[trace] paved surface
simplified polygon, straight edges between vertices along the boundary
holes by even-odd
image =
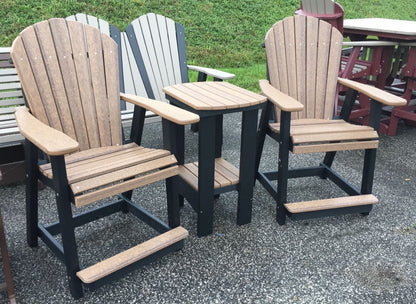
[[[196,216],[188,203],[181,211],[182,225],[191,232],[184,248],[95,291],[86,291],[83,300],[73,301],[69,294],[63,266],[42,242],[38,248],[28,248],[25,239],[24,185],[20,184],[0,188],[1,206],[5,222],[17,299],[21,303],[416,303],[416,203],[415,199],[416,171],[416,128],[400,125],[397,137],[382,136],[377,161],[374,192],[380,200],[368,217],[352,215],[301,221],[288,221],[284,227],[275,222],[275,204],[260,184],[255,184],[252,223],[244,226],[236,226],[236,193],[223,194],[215,204],[214,234],[201,238],[196,237]],[[111,255],[121,249],[134,245],[153,233],[127,214],[112,216],[77,230],[82,264],[88,264]],[[333,195],[338,195],[331,183],[313,177],[290,182],[290,200],[295,201],[320,197],[329,192]],[[135,192],[135,197],[143,199],[142,204],[161,218],[166,219],[165,195],[163,182]],[[226,134],[223,153],[231,163],[238,164],[239,128],[239,114],[224,117]],[[359,181],[363,152],[358,152],[339,153],[336,165],[346,178]],[[49,190],[42,190],[40,210],[45,220],[56,218],[53,197]],[[148,127],[145,146],[160,147],[160,125],[154,124]],[[267,140],[262,164],[263,168],[276,166],[275,144]],[[195,160],[197,136],[187,131],[187,160]],[[292,157],[294,164],[315,164],[321,160],[321,155]],[[1,293],[0,302],[6,303],[6,294]],[[352,169],[346,170],[350,164]]]

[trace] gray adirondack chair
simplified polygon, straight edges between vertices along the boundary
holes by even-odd
[[[188,69],[193,70],[198,72],[198,81],[205,81],[208,76],[212,76],[215,81],[220,81],[235,78],[234,74],[224,72],[210,68],[190,65],[187,64],[185,39],[185,31],[182,25],[165,16],[152,13],[148,13],[137,18],[128,25],[125,30],[130,49],[126,49],[129,55],[131,68],[138,68],[148,96],[157,100],[166,101],[162,88],[176,84],[189,82]],[[132,73],[134,81],[138,72]],[[222,121],[218,121],[220,129],[222,125]],[[136,67],[131,63],[136,62]],[[193,130],[197,130],[194,125]]]

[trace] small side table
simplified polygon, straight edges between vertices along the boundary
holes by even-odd
[[[173,104],[200,115],[199,130],[198,162],[188,164],[184,164],[184,131],[183,126],[180,132],[179,141],[169,143],[177,158],[180,168],[180,178],[177,184],[179,194],[187,199],[198,214],[197,235],[202,236],[211,234],[213,230],[213,201],[215,195],[234,190],[239,191],[237,217],[237,224],[242,225],[251,222],[253,188],[255,175],[256,137],[258,110],[266,100],[265,97],[225,82],[198,82],[173,85],[163,89],[168,100]],[[221,158],[222,138],[222,115],[234,112],[242,112],[242,123],[240,157],[240,170]]]

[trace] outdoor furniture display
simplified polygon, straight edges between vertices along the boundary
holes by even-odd
[[[301,219],[321,216],[351,213],[368,214],[378,199],[371,194],[373,181],[378,136],[377,132],[382,104],[395,106],[404,104],[405,100],[371,86],[338,77],[338,72],[343,38],[341,33],[329,24],[313,17],[297,15],[278,22],[268,31],[265,41],[269,80],[260,80],[261,91],[268,99],[259,124],[256,169],[259,165],[266,135],[279,142],[278,171],[258,172],[257,178],[275,200],[277,205],[276,217],[279,224],[284,224],[287,215],[294,219]],[[309,177],[316,176],[333,181],[342,190],[349,196],[299,202],[290,202],[287,196],[288,178]],[[361,189],[357,189],[331,168],[338,150],[365,150]],[[372,99],[371,103],[370,126],[353,125],[347,122],[353,103],[357,96],[357,92],[368,95]],[[306,153],[326,152],[323,162],[315,167],[289,169],[289,151],[295,154]],[[337,82],[350,88],[347,94],[339,120],[332,120]],[[276,122],[268,123],[274,107]],[[271,183],[277,179],[277,187]]]
[[[135,267],[146,264],[161,256],[181,248],[188,232],[179,225],[179,204],[173,185],[178,173],[177,160],[168,150],[142,148],[135,142],[125,144],[122,137],[120,107],[120,98],[137,106],[146,108],[177,124],[190,124],[200,121],[198,116],[168,104],[128,94],[121,94],[119,90],[117,44],[110,37],[91,26],[63,19],[49,19],[35,24],[23,30],[13,43],[11,50],[11,56],[16,67],[29,107],[18,108],[15,114],[19,130],[25,138],[27,239],[30,247],[38,246],[38,236],[65,263],[71,295],[76,299],[83,295],[82,282],[93,289]],[[75,237],[75,228],[119,211],[133,214],[161,234],[91,266],[85,266],[79,258]],[[162,180],[166,180],[168,225],[132,201],[132,190]],[[38,219],[38,179],[55,191],[58,221],[47,225],[41,224]],[[71,201],[78,208],[113,196],[118,196],[114,202],[105,202],[84,212],[73,215]],[[38,161],[38,155],[47,155]]]
[[[200,115],[198,150],[198,162],[184,164],[184,150],[183,127],[177,126],[182,135],[180,140],[173,142],[165,143],[173,149],[180,165],[180,176],[182,177],[177,190],[180,195],[186,198],[197,213],[198,218],[197,229],[198,236],[203,236],[213,233],[213,203],[215,195],[233,190],[238,190],[238,199],[237,222],[240,225],[251,222],[251,213],[253,190],[253,183],[255,176],[254,165],[256,149],[255,145],[258,109],[267,98],[225,82],[198,82],[196,83],[179,84],[163,88],[168,100],[173,104]],[[220,127],[222,127],[222,115],[234,112],[242,112],[242,120],[240,165],[239,170],[221,157],[222,137]]]
[[[16,302],[14,287],[12,275],[11,270],[9,257],[5,234],[3,218],[0,211],[0,248],[1,258],[3,265],[3,267],[5,282],[0,284],[0,290],[7,290],[9,300],[11,304],[15,304]]]
[[[394,47],[396,43],[385,41],[344,41],[343,44],[344,47],[341,58],[341,63],[339,75],[340,77],[359,81],[365,83],[373,83],[375,78],[381,73],[381,66],[382,52],[385,46]],[[331,0],[302,0],[300,8],[294,13],[298,15],[312,16],[322,20],[326,21],[343,33],[344,11],[340,4]],[[350,119],[364,124],[368,124],[370,108],[370,103],[367,96],[359,96],[359,104],[355,105],[350,115]],[[338,90],[343,93],[348,89],[340,85]],[[339,115],[339,107],[336,103],[336,115]],[[338,102],[342,107],[343,98]]]
[[[383,88],[392,84],[392,81],[400,74],[406,81],[406,85],[401,95],[407,100],[407,104],[403,107],[387,108],[385,113],[391,112],[390,116],[386,119],[382,119],[380,129],[381,132],[389,135],[396,135],[398,120],[403,119],[412,123],[416,122],[415,107],[409,104],[411,97],[411,93],[415,86],[413,75],[416,67],[416,60],[410,58],[415,58],[416,48],[410,48],[412,42],[416,42],[416,22],[412,21],[377,18],[365,18],[361,19],[347,19],[344,23],[344,33],[349,36],[352,40],[360,40],[364,39],[368,36],[375,36],[380,39],[393,41],[400,44],[398,48],[389,47],[385,47],[383,52],[382,59],[383,64],[381,69],[381,73],[378,77],[376,86]],[[407,54],[403,61],[401,54],[404,49]]]
[[[207,76],[211,76],[217,81],[235,78],[234,74],[229,73],[199,66],[187,65],[185,37],[185,32],[182,25],[164,16],[152,13],[148,13],[139,17],[133,21],[127,26],[125,31],[128,39],[125,44],[128,47],[122,51],[127,53],[131,68],[137,70],[133,74],[132,81],[137,86],[137,82],[144,86],[149,98],[153,98],[161,101],[166,101],[162,88],[172,85],[189,82],[188,70],[193,70],[198,72],[198,81],[205,81]],[[142,123],[136,128],[139,132]],[[193,124],[193,131],[198,129]],[[124,35],[122,38],[126,39]]]

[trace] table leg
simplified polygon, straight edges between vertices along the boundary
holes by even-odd
[[[213,208],[214,186],[215,156],[215,142],[216,116],[211,116],[209,117],[201,117],[199,124],[199,149],[198,156],[199,154],[198,187],[198,198],[199,202],[198,215],[198,223],[197,232],[198,236],[203,236],[211,234],[213,229]]]
[[[246,224],[251,222],[253,189],[253,181],[255,177],[256,140],[257,116],[258,110],[243,111],[241,139],[240,169],[239,180],[239,192],[237,216],[237,224],[241,225]]]

